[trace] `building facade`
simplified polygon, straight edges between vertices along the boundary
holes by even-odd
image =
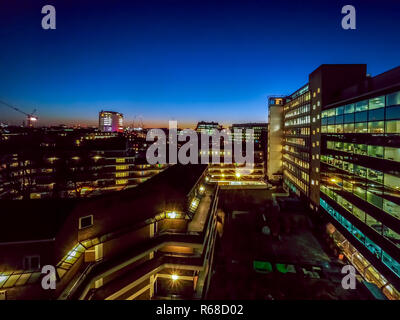
[[[282,116],[284,126],[282,148],[284,187],[304,199],[315,213],[329,223],[330,235],[342,252],[366,280],[379,287],[388,299],[400,299],[400,200],[400,157],[400,67],[374,77],[367,76],[366,65],[322,65],[309,75],[309,82],[287,98],[283,107]]]
[[[112,111],[103,111],[103,110],[99,112],[99,130],[102,132],[123,132],[123,114],[118,112]]]
[[[282,153],[283,131],[283,106],[285,102],[285,99],[281,97],[271,97],[268,101],[268,123],[267,146],[267,176],[268,180],[273,181],[279,181],[282,177]]]
[[[222,130],[222,125],[221,125],[217,122],[211,122],[201,121],[197,123],[196,128],[196,132],[201,134],[202,133],[211,135],[212,134],[214,130]]]
[[[16,231],[11,228],[0,235],[0,293],[7,299],[79,299],[104,300],[163,299],[179,298],[184,299],[199,299],[205,297],[210,281],[218,221],[218,186],[206,182],[206,165],[174,165],[136,188],[89,199],[18,201],[4,201],[2,218],[5,225],[17,225],[22,219],[25,223]],[[56,267],[56,290],[44,290],[41,285],[42,274],[41,269],[45,264]]]

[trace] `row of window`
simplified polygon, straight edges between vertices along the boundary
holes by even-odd
[[[356,217],[361,221],[366,224],[378,233],[386,238],[396,245],[400,247],[400,234],[393,230],[365,212],[351,203],[328,187],[324,185],[321,185],[320,190],[329,197],[350,213]]]
[[[340,159],[334,157],[329,155],[321,155],[321,161],[335,167],[362,178],[367,179],[375,183],[381,184],[388,188],[392,189],[392,191],[399,191],[400,185],[400,177],[394,176],[390,174],[386,173],[359,165]]]
[[[309,181],[309,177],[308,173],[305,172],[290,163],[286,162],[283,162],[283,167],[287,168],[294,174],[299,178],[301,178],[304,182],[308,183]]]
[[[285,130],[284,135],[310,135],[310,128],[308,127],[303,127],[299,128],[292,128],[288,130]]]
[[[383,108],[369,111],[359,112],[352,114],[340,115],[322,119],[321,124],[323,125],[346,124],[356,123],[363,122],[371,122],[396,120],[400,119],[400,106],[395,106],[397,107]]]
[[[305,125],[310,123],[310,116],[308,115],[306,116],[305,116],[293,119],[287,120],[284,123],[285,128],[287,126],[301,125]]]
[[[310,154],[307,152],[300,151],[295,147],[287,145],[285,145],[284,148],[285,151],[290,153],[301,159],[308,161],[309,161]]]
[[[334,141],[327,141],[327,148],[329,149],[336,150],[352,154],[356,154],[378,158],[383,159],[400,162],[400,148],[388,147],[371,145],[350,143]]]
[[[380,247],[367,237],[357,228],[335,210],[325,201],[321,197],[320,201],[320,205],[345,228],[346,228],[351,235],[361,243],[380,260],[393,272],[400,278],[400,264],[384,251]]]
[[[285,153],[282,157],[290,161],[303,168],[308,169],[309,167],[309,162],[305,161],[302,160],[289,154]]]
[[[308,146],[308,139],[304,138],[285,138],[285,141],[288,143],[295,144],[301,146]]]
[[[306,104],[306,105],[301,106],[297,108],[294,110],[287,112],[284,117],[285,119],[300,115],[300,114],[309,113],[310,111],[310,104]]]
[[[307,102],[311,99],[311,97],[310,93],[307,87],[307,89],[299,91],[293,94],[291,97],[292,100],[285,104],[284,108],[285,113],[288,110],[296,107]]]
[[[321,114],[322,118],[330,117],[333,116],[337,116],[345,114],[350,114],[355,112],[359,112],[393,106],[400,105],[400,91],[394,93],[373,98],[353,103],[323,111]]]
[[[400,220],[400,206],[397,204],[389,200],[385,196],[395,196],[395,194],[391,193],[390,190],[385,189],[384,191],[379,187],[374,184],[368,184],[364,182],[357,181],[357,179],[349,180],[345,178],[334,177],[323,181],[328,181],[345,191],[350,193],[365,201],[394,217]]]
[[[352,123],[374,121],[392,120],[396,120],[400,119],[400,106],[395,106],[393,107],[383,108],[367,111],[365,111],[349,114],[333,116],[325,118],[322,118],[321,123],[323,125],[330,125],[337,124]]]
[[[284,179],[292,182],[306,194],[308,194],[308,184],[305,183],[301,180],[293,175],[293,174],[286,170],[284,170],[284,176],[288,178]],[[292,190],[295,192],[296,192],[296,190]],[[288,182],[287,184],[289,185]]]
[[[348,124],[328,125],[321,125],[321,133],[360,133],[383,134],[400,134],[400,120],[393,121],[380,121],[357,123]]]

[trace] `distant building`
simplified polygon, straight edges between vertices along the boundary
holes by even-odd
[[[168,165],[158,164],[151,165],[143,162],[136,151],[146,147],[140,141],[136,141],[137,145],[117,133],[107,132],[97,132],[93,130],[71,129],[56,128],[44,130],[28,135],[25,128],[20,131],[13,131],[4,136],[0,141],[0,199],[26,199],[65,198],[89,197],[113,191],[117,191],[135,187],[165,169]]]
[[[209,122],[201,121],[200,123],[199,121],[196,127],[196,131],[199,133],[213,134],[213,130],[221,130],[222,128],[222,126],[216,122]]]
[[[263,151],[266,144],[266,141],[268,129],[268,123],[242,123],[240,124],[232,124],[231,129],[233,136],[233,141],[239,141],[246,142],[246,140],[253,140],[254,144],[254,149],[258,151]],[[243,130],[239,136],[235,136],[234,133],[235,130]],[[252,135],[247,134],[246,130],[254,130]]]
[[[112,111],[103,111],[103,110],[99,112],[99,130],[102,132],[123,132],[123,114],[121,113],[116,112]]]

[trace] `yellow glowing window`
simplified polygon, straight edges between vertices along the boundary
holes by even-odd
[[[115,177],[119,178],[122,177],[127,177],[129,174],[129,172],[117,172],[116,174],[115,172]]]
[[[117,165],[116,168],[116,170],[124,170],[128,169],[128,166],[126,165]]]
[[[128,182],[128,180],[126,179],[118,179],[117,181],[116,179],[116,184],[121,185],[129,183]]]
[[[125,163],[125,158],[116,158],[116,163]]]

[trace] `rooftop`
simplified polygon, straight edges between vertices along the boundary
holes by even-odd
[[[122,227],[144,221],[165,210],[184,210],[187,201],[186,197],[189,193],[206,168],[206,165],[177,165],[172,166],[133,189],[118,191],[95,197],[83,199],[4,200],[0,200],[1,212],[2,230],[0,234],[0,242],[10,242],[36,240],[51,239],[55,237],[65,222],[68,216],[75,210],[82,210],[96,213],[98,219],[106,221],[112,219]]]

